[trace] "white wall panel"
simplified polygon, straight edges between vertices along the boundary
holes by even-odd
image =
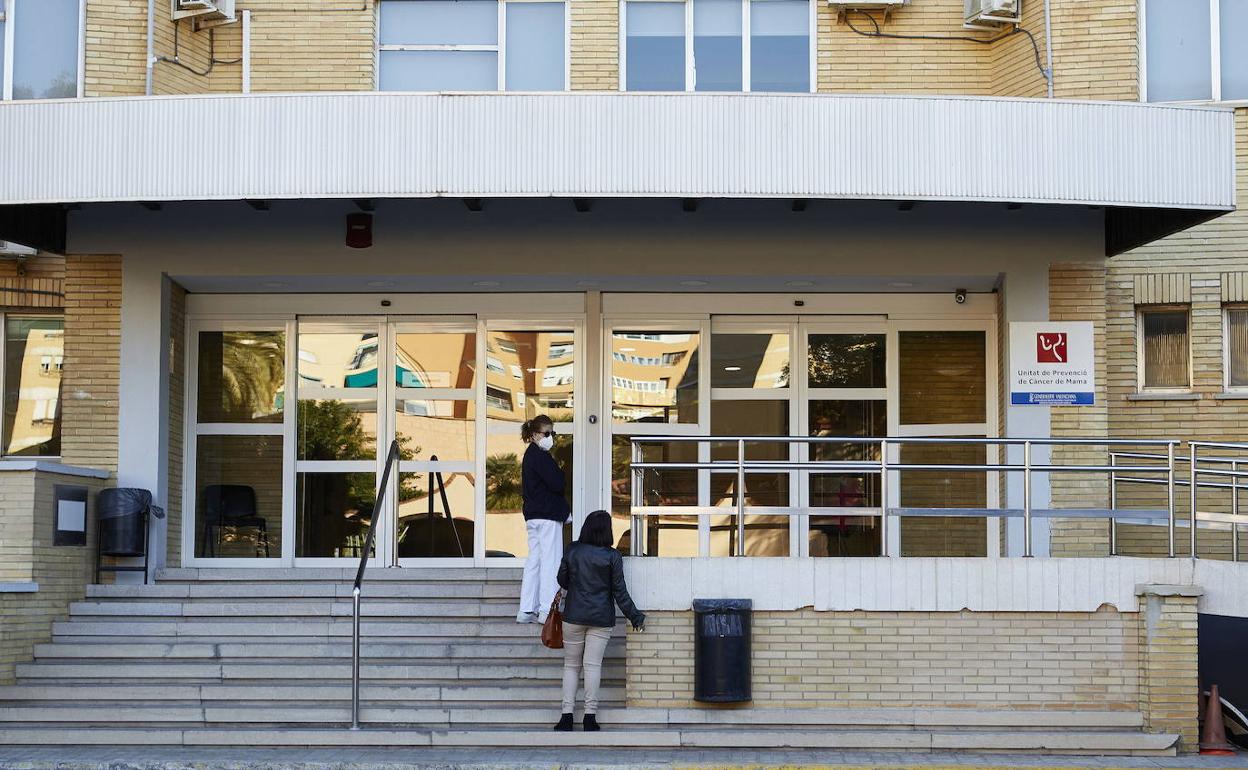
[[[1184,106],[953,97],[715,94],[349,94],[241,95],[0,102],[0,204],[141,200],[541,196],[786,197],[1046,202],[1226,210],[1234,207],[1233,114],[1230,110]]]

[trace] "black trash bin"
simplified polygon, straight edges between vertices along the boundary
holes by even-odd
[[[751,636],[752,602],[747,599],[723,599],[719,600],[693,600],[695,623],[695,686],[694,699],[699,702],[722,703],[746,702],[751,700]]]
[[[164,518],[164,510],[152,505],[152,495],[148,490],[136,488],[107,488],[99,492],[96,499],[97,541],[96,583],[101,571],[143,571],[146,583],[149,562],[148,533],[149,517]],[[144,557],[144,566],[105,566],[100,563],[103,556],[116,557]]]

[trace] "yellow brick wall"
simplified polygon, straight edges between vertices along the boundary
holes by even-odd
[[[619,0],[577,0],[571,3],[571,56],[570,60],[571,86],[573,90],[617,90],[619,85]]]
[[[817,612],[809,609],[792,612],[758,612],[754,613],[752,672],[754,707],[865,708],[891,707],[1136,710],[1139,706],[1141,660],[1138,615],[1105,609],[1094,613],[1051,613]],[[693,707],[693,620],[690,612],[649,612],[645,632],[629,634],[627,645],[627,696],[630,707]]]
[[[1200,685],[1198,669],[1197,619],[1198,596],[1167,595],[1165,587],[1149,587],[1141,595],[1142,611],[1139,627],[1141,663],[1140,710],[1145,715],[1146,729],[1152,732],[1180,734],[1180,751],[1193,752],[1198,748],[1198,703],[1196,694]]]
[[[1051,0],[1056,98],[1069,99],[1128,100],[1138,99],[1138,24],[1136,12],[1138,0],[1110,0],[1094,2],[1083,0]]]
[[[147,3],[134,0],[88,0],[86,11],[86,36],[84,93],[88,96],[121,96],[144,94],[146,85],[146,53]],[[158,3],[158,8],[167,15],[169,3]]]
[[[95,493],[106,484],[103,480],[32,471],[7,471],[0,474],[0,582],[36,582],[39,590],[33,593],[0,593],[0,684],[12,682],[16,664],[30,660],[34,645],[50,640],[52,623],[67,614],[69,603],[83,598],[85,587],[93,578]],[[53,487],[57,484],[86,487],[88,491],[88,538],[85,546],[53,546]]]
[[[1042,0],[1023,2],[1023,18],[1021,28],[1032,34],[1015,33],[993,44],[993,83],[992,96],[1007,96],[1045,97],[1048,85],[1040,69],[1046,65],[1044,18]]]
[[[121,258],[117,256],[73,255],[66,258],[65,296],[65,363],[63,379],[62,424],[62,458],[65,463],[115,471],[117,466],[120,346]]]

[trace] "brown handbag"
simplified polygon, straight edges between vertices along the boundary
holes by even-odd
[[[559,609],[560,599],[559,591],[554,598],[546,620],[542,628],[541,637],[542,644],[547,648],[560,649],[564,648],[563,635],[563,617]]]

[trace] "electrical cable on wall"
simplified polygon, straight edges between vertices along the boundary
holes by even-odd
[[[1036,67],[1047,83],[1051,74],[1046,70],[1041,61],[1039,45],[1034,35],[1029,31],[1017,25],[1014,28],[992,38],[982,38],[960,35],[917,35],[890,33],[883,32],[879,23],[868,11],[857,9],[874,25],[874,31],[860,30],[853,22],[848,11],[845,15],[846,24],[853,32],[864,37],[909,40],[962,41],[985,45],[989,45],[1020,33],[1026,35],[1032,44]]]
[[[170,63],[183,68],[195,75],[203,77],[210,75],[217,64],[230,65],[241,63],[242,59],[220,60],[215,58],[215,28],[209,28],[209,59],[207,68],[201,71],[180,61],[180,40],[179,33],[182,19],[174,20],[174,53],[173,57],[159,56],[157,61]]]

